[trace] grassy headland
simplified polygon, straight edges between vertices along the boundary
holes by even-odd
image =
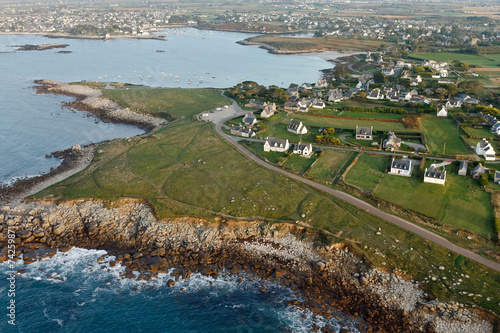
[[[213,103],[228,104],[227,100],[203,90],[155,89],[139,87],[128,90],[106,91],[126,106],[140,105],[140,101],[149,101],[140,111],[156,113],[159,105],[171,103],[167,113],[177,118],[169,125],[133,139],[119,139],[101,145],[91,165],[85,170],[39,193],[34,197],[63,200],[81,198],[97,198],[114,202],[124,197],[140,198],[148,201],[160,218],[187,216],[210,218],[221,214],[242,218],[263,218],[280,221],[301,221],[315,228],[321,228],[325,240],[345,242],[366,256],[375,266],[391,270],[398,270],[421,282],[428,291],[438,296],[440,300],[453,300],[479,305],[497,311],[500,295],[490,293],[500,287],[500,282],[496,277],[496,272],[410,233],[336,198],[279,174],[269,171],[249,160],[217,134],[211,124],[197,122],[193,115],[208,108],[207,101],[196,97],[210,95]],[[178,94],[176,98],[165,101],[166,97]]]

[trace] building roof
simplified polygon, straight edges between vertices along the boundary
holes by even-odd
[[[289,124],[287,128],[292,130],[297,131],[298,129],[302,124],[302,122],[296,121],[295,121],[292,119]]]
[[[409,170],[410,170],[411,166],[411,160],[407,159],[393,159],[391,166],[392,169]]]
[[[272,147],[286,147],[287,142],[288,144],[288,139],[280,139],[268,137],[266,140],[267,143]]]
[[[356,126],[356,134],[359,135],[372,135],[372,127],[362,127]]]
[[[441,170],[437,167],[432,165],[427,169],[424,175],[424,177],[429,178],[442,179],[444,180],[446,176],[446,172],[445,170]]]

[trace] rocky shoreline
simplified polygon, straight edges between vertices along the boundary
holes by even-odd
[[[457,304],[444,304],[433,300],[422,292],[415,283],[400,276],[379,271],[373,268],[344,244],[321,245],[316,234],[294,224],[271,224],[260,221],[244,222],[216,218],[212,221],[186,217],[182,218],[158,220],[150,207],[140,200],[124,199],[110,207],[100,200],[82,200],[58,203],[39,201],[29,201],[13,207],[0,208],[0,242],[2,249],[0,261],[8,260],[7,244],[8,230],[15,231],[16,258],[23,256],[25,265],[55,253],[57,248],[64,249],[75,246],[90,249],[103,249],[117,258],[111,265],[125,265],[124,278],[136,278],[135,272],[140,272],[137,280],[147,280],[173,269],[168,285],[172,285],[180,278],[187,278],[194,273],[217,277],[222,271],[236,274],[249,273],[263,280],[273,280],[296,291],[298,298],[285,304],[310,310],[317,318],[357,318],[359,331],[366,332],[492,332],[494,318],[488,318],[487,314],[465,309]],[[322,332],[335,332],[328,326],[324,326]],[[260,292],[266,293],[264,284]]]
[[[63,151],[53,152],[45,157],[58,158],[62,160],[60,165],[46,173],[33,177],[28,177],[18,178],[13,184],[0,184],[0,205],[7,205],[18,204],[26,197],[35,194],[47,187],[65,179],[87,167],[90,163],[94,155],[94,150],[97,144],[92,144],[84,146],[76,145]]]
[[[123,108],[115,102],[109,99],[102,97],[101,91],[84,85],[73,85],[61,82],[49,80],[37,80],[34,82],[40,86],[34,86],[38,94],[50,93],[76,97],[75,101],[65,103],[64,106],[87,112],[98,118],[104,122],[109,122],[133,125],[147,130],[151,130],[157,127],[165,126],[168,122],[167,120],[155,117],[145,113],[140,113],[133,111],[128,108]]]
[[[258,47],[266,50],[270,53],[275,54],[303,54],[321,52],[329,51],[333,51],[334,50],[320,49],[313,49],[297,51],[284,51],[270,45],[263,43],[252,42],[247,39],[244,40],[238,41],[237,40],[237,44],[249,46],[248,45],[258,46]],[[336,50],[335,52],[344,53],[340,50]]]

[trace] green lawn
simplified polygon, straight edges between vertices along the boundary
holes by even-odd
[[[296,172],[303,174],[307,171],[317,158],[318,154],[319,153],[315,153],[309,158],[302,157],[296,154],[294,154],[287,159],[285,163],[283,163],[283,166]]]
[[[390,158],[385,156],[362,154],[352,168],[347,172],[345,179],[347,183],[361,188],[367,191],[373,191],[376,187],[384,173]]]
[[[450,155],[467,155],[469,153],[462,140],[455,121],[451,119],[425,118],[421,118],[420,121],[427,140],[427,145],[433,154],[437,153],[442,154],[446,142],[445,154]]]
[[[478,128],[463,127],[462,128],[467,135],[469,136],[483,138],[491,139],[495,137],[497,135],[487,130],[489,129],[482,128],[476,129]]]
[[[493,232],[493,216],[490,195],[479,188],[477,182],[470,177],[466,177],[451,173],[452,167],[447,165],[447,176],[445,186],[435,184],[423,183],[423,177],[416,178],[416,171],[411,178],[386,174],[381,181],[374,192],[375,196],[421,213],[438,219],[444,223],[456,227],[471,231],[485,237],[489,238]]]
[[[364,118],[381,119],[386,119],[399,120],[404,117],[404,115],[388,113],[362,112],[341,111],[338,115],[338,116],[343,117]]]
[[[455,60],[473,65],[484,67],[488,67],[497,68],[500,64],[500,54],[472,55],[474,54],[464,54],[448,52],[434,52],[432,53],[418,53],[410,54],[411,57],[428,60],[442,61],[451,63],[451,61]]]
[[[356,153],[348,151],[341,151],[328,149],[324,151],[319,159],[310,170],[309,175],[314,178],[328,182],[333,182],[334,179],[341,174],[353,159]]]

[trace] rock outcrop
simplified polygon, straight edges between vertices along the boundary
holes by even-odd
[[[297,301],[288,301],[287,305],[307,308],[317,316],[328,318],[338,316],[338,312],[359,318],[363,331],[404,332],[417,332],[423,330],[442,332],[450,328],[471,332],[487,332],[492,330],[492,326],[468,310],[458,309],[444,319],[433,314],[441,303],[428,302],[415,286],[401,278],[395,279],[382,272],[368,268],[361,257],[354,254],[343,243],[328,247],[316,246],[312,243],[298,238],[309,239],[305,229],[293,224],[270,224],[258,221],[246,222],[217,219],[213,222],[190,217],[158,220],[148,205],[136,200],[124,200],[108,209],[103,201],[86,201],[82,200],[57,204],[37,201],[24,203],[15,207],[4,207],[0,209],[0,243],[2,247],[0,262],[8,259],[7,244],[9,240],[8,231],[15,233],[16,259],[23,254],[25,263],[30,263],[55,252],[54,248],[65,249],[74,246],[96,249],[104,249],[117,258],[113,265],[120,263],[126,267],[124,278],[136,278],[132,271],[141,271],[140,279],[150,279],[160,272],[167,272],[169,268],[175,268],[170,286],[179,278],[188,278],[193,272],[216,277],[223,270],[236,274],[247,272],[266,280],[272,279],[298,292]],[[404,296],[404,303],[397,300]]]

